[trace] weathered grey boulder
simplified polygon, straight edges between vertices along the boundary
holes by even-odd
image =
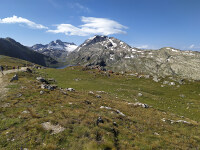
[[[72,92],[74,92],[76,90],[72,88],[68,88],[65,90]]]
[[[128,105],[139,106],[144,108],[148,108],[150,107],[146,104],[140,103],[141,102],[138,102],[134,103],[128,103]]]
[[[43,89],[54,90],[57,88],[57,85],[53,85],[41,84],[41,88]]]
[[[32,71],[29,67],[28,69],[27,67],[26,72],[31,73],[32,73]]]
[[[19,75],[15,74],[10,81],[11,82],[17,80],[18,80],[18,76]]]
[[[37,77],[36,80],[43,83],[48,84],[50,83],[45,79],[41,77]]]

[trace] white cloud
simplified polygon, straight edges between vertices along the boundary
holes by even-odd
[[[9,17],[2,19],[0,19],[0,23],[5,24],[16,24],[16,23],[20,24],[24,24],[32,28],[39,29],[48,29],[48,27],[46,27],[40,24],[37,24],[25,18],[19,17],[18,17],[14,15],[13,17]]]
[[[190,45],[189,48],[192,48],[190,49],[195,48],[195,45],[194,44]]]
[[[150,47],[147,45],[142,45],[137,47],[137,48],[142,49],[146,49]]]
[[[85,12],[90,12],[90,9],[89,8],[84,6],[79,3],[74,3],[74,6],[80,9]]]
[[[57,27],[57,29],[53,30],[49,30],[46,32],[59,33],[63,33],[67,35],[72,35],[85,36],[97,34],[105,35],[116,34],[123,34],[127,33],[123,30],[126,29],[127,29],[127,27],[122,25],[117,22],[116,21],[105,18],[86,17],[82,17],[81,20],[84,24],[77,27],[74,26],[70,24],[62,24],[56,25]]]

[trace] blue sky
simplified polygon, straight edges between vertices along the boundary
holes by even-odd
[[[1,1],[0,10],[0,37],[11,37],[23,44],[29,46],[38,43],[46,44],[53,40],[60,39],[69,42],[73,42],[79,45],[85,40],[90,37],[97,34],[112,36],[126,42],[131,46],[156,49],[162,47],[169,46],[181,49],[200,50],[200,0],[5,0]]]

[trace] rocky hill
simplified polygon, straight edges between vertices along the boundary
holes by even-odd
[[[132,71],[147,74],[161,76],[179,76],[183,78],[189,78],[193,79],[198,80],[200,79],[200,53],[192,51],[183,51],[170,47],[165,47],[158,50],[143,50],[136,48],[130,46],[124,42],[112,37],[102,36],[95,36],[87,40],[68,56],[69,63],[74,64],[89,65],[87,66],[94,65],[99,65],[103,68],[108,69],[115,71]]]
[[[62,62],[66,61],[66,58],[68,54],[77,48],[77,46],[73,43],[63,42],[60,40],[55,40],[57,41],[53,41],[48,44],[45,45],[39,44],[34,45],[30,48],[37,52],[41,53],[47,56],[49,56],[57,60]]]
[[[22,45],[14,40],[10,38],[0,38],[0,55],[3,55],[12,57],[17,58],[35,63],[44,66],[49,66],[56,65],[58,62],[52,58],[48,56],[46,56],[37,52],[32,51],[31,49],[27,47]]]

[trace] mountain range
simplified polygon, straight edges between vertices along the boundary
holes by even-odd
[[[38,52],[47,56],[49,56],[61,62],[65,62],[66,60],[67,55],[72,51],[76,49],[78,47],[77,45],[73,43],[63,42],[60,40],[55,40],[57,41],[53,41],[48,44],[45,45],[39,44],[34,45],[30,48],[32,49],[37,52]]]
[[[53,41],[46,45],[38,44],[35,45],[30,48],[22,45],[14,40],[10,38],[3,39],[2,37],[0,40],[0,55],[4,55],[18,58],[26,60],[45,66],[51,66],[59,63],[60,62],[65,62],[69,65],[73,65],[94,66],[98,65],[104,70],[111,70],[117,72],[124,71],[141,73],[142,74],[148,74],[154,76],[176,76],[189,79],[200,80],[200,53],[193,51],[184,51],[174,48],[170,47],[166,47],[156,50],[143,50],[130,46],[124,42],[120,40],[113,37],[103,36],[97,35],[88,39],[84,43],[77,47],[74,43],[63,42],[60,40]]]

